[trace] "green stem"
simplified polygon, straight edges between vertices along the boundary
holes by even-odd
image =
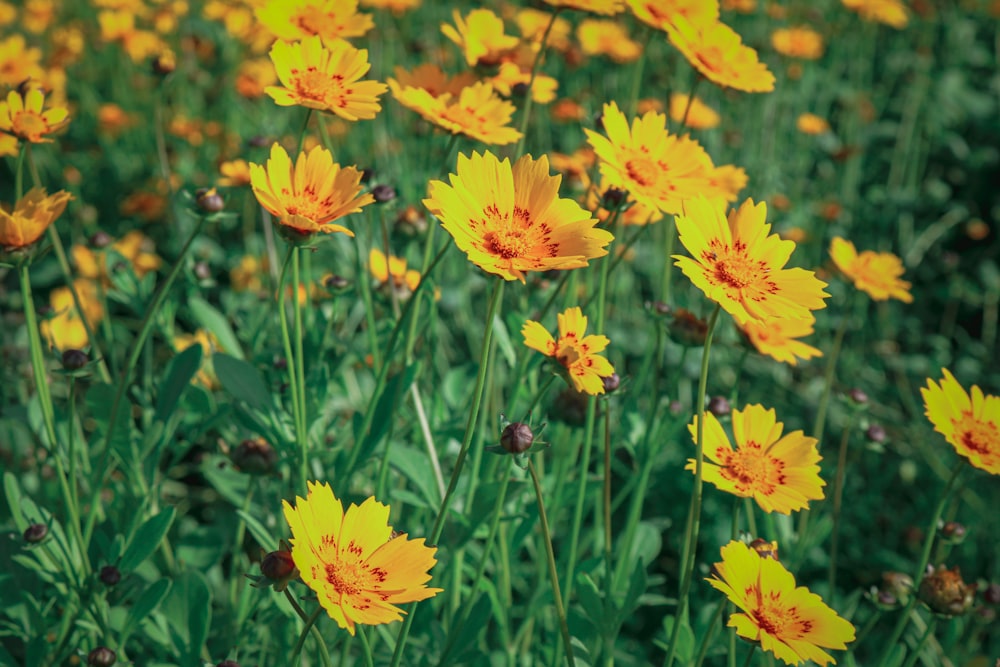
[[[643,23],[638,38],[639,43],[644,45],[640,58],[635,63],[630,89],[627,113],[628,117],[635,117],[637,110],[637,106],[645,64],[650,47],[649,38],[652,30]]]
[[[936,616],[932,616],[923,634],[917,644],[913,649],[901,667],[914,667],[920,656],[920,654],[927,642],[933,635],[936,629],[938,620]]]
[[[85,574],[91,573],[87,545],[81,533],[79,509],[74,501],[75,495],[70,486],[63,463],[63,456],[55,426],[54,411],[45,370],[45,361],[30,283],[30,263],[26,262],[19,266],[19,274],[26,325],[28,332],[32,369],[44,425],[48,439],[48,448],[55,466],[57,479],[66,509],[68,526],[79,551]]]
[[[668,667],[673,663],[680,628],[684,621],[688,606],[688,597],[696,563],[696,549],[700,523],[700,516],[703,486],[704,440],[704,425],[705,417],[704,398],[706,394],[710,352],[713,336],[718,322],[721,306],[717,303],[709,320],[703,351],[698,392],[696,397],[699,413],[697,417],[696,434],[695,483],[688,517],[689,523],[685,531],[686,541],[683,553],[686,557],[682,565],[683,569],[678,599],[678,606],[664,664]]]
[[[708,647],[714,634],[717,625],[722,616],[727,604],[727,598],[721,598],[718,603],[715,611],[704,634],[700,643],[694,667],[701,667],[707,654]]]
[[[571,636],[569,632],[566,614],[560,589],[549,525],[545,508],[542,490],[538,476],[532,460],[528,459],[528,468],[533,484],[538,505],[540,521],[545,545],[549,575],[553,591],[553,595],[562,638],[565,648],[568,665],[572,667],[576,664],[573,655]],[[557,646],[556,655],[556,662],[558,662],[559,651]]]
[[[857,410],[853,410],[851,421],[844,429],[839,447],[836,475],[834,485],[832,516],[833,524],[831,532],[830,560],[828,574],[828,585],[831,605],[835,594],[837,560],[839,547],[839,533],[844,481],[846,470],[847,451],[850,434],[856,422]]]
[[[366,270],[360,242],[355,242],[355,253],[357,285],[361,292],[361,297],[365,307],[366,328],[370,351],[372,358],[373,368],[377,371],[381,370],[383,363],[377,337],[377,327],[368,271]],[[391,275],[390,277],[390,290],[391,288]],[[388,265],[388,256],[386,260]]]
[[[294,246],[292,255],[293,273],[293,301],[295,349],[295,372],[293,376],[298,384],[297,395],[299,404],[297,429],[300,452],[301,491],[304,495],[307,491],[307,481],[309,477],[309,445],[303,345],[304,331],[302,315],[302,307],[299,290],[302,285],[300,274],[300,259],[301,249]],[[309,299],[308,286],[304,286],[306,298]],[[291,368],[291,359],[288,366]]]
[[[288,384],[291,396],[293,423],[299,460],[300,493],[304,495],[307,491],[307,481],[308,467],[306,457],[307,446],[305,435],[300,426],[300,402],[298,394],[299,386],[297,379],[296,360],[294,355],[288,323],[288,316],[285,304],[286,293],[285,284],[289,266],[291,265],[295,254],[295,246],[289,245],[283,262],[279,280],[277,302],[283,347],[286,360],[286,368],[288,375]],[[297,301],[298,295],[293,284],[293,298]]]
[[[303,151],[304,143],[310,121],[313,115],[314,109],[308,107],[299,133],[297,144],[298,148],[296,152],[300,153]],[[321,129],[321,134],[325,134],[325,128]],[[321,119],[318,125],[322,126]]]
[[[359,627],[357,633],[360,638],[362,647],[362,653],[366,667],[374,667],[371,645],[367,634],[364,629]]]
[[[665,239],[663,271],[661,286],[661,298],[663,302],[669,305],[671,298],[673,267],[671,259],[674,251],[674,247],[677,235],[673,216],[666,216],[663,225],[665,235]]]
[[[307,634],[312,634],[319,648],[321,662],[324,667],[332,667],[329,651],[321,634],[314,625],[323,611],[323,606],[318,606],[311,615],[307,616],[286,587],[284,592],[286,598],[299,616],[304,622],[304,626],[288,659],[289,664],[296,665],[303,648]]]
[[[939,522],[952,491],[965,468],[966,462],[961,458],[953,469],[952,474],[931,519],[924,542],[919,563],[913,576],[914,586],[914,591],[889,637],[889,641],[885,642],[882,654],[876,664],[880,667],[884,667],[893,651],[903,634],[917,600],[916,593],[925,574]]]
[[[695,93],[703,77],[699,74],[696,76],[691,89],[680,124],[679,132],[683,130],[686,126],[687,120],[695,98]]]
[[[206,220],[206,216],[199,216],[195,229],[186,241],[165,280],[156,293],[141,322],[139,333],[132,344],[132,349],[112,402],[106,434],[104,439],[100,465],[96,468],[102,472],[101,484],[95,485],[90,500],[90,508],[84,533],[84,547],[89,546],[95,524],[102,490],[115,468],[111,445],[125,393],[129,385],[131,376],[141,354],[146,341],[151,334],[156,317],[171,287],[184,266],[187,255],[194,241],[200,233]]]
[[[448,486],[427,541],[432,545],[437,543],[443,531],[445,519],[473,438],[486,385],[485,381],[490,360],[490,351],[494,321],[498,314],[505,283],[503,279],[496,278],[488,309],[481,348],[478,374],[463,439]],[[416,609],[416,602],[410,608],[399,634],[391,663],[391,667],[398,667]]]
[[[556,7],[553,12],[550,20],[543,34],[541,44],[532,65],[525,100],[525,104],[521,120],[520,130],[521,136],[518,142],[515,153],[515,159],[519,158],[523,155],[526,138],[527,127],[533,104],[533,87],[538,70],[544,59],[547,49],[547,39],[554,25],[561,8]]]

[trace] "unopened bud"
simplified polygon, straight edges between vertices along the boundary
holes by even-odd
[[[278,456],[275,450],[265,439],[259,438],[244,440],[236,447],[231,456],[232,461],[240,470],[249,474],[267,474],[272,472],[278,460]]]
[[[882,585],[880,590],[887,592],[895,598],[904,600],[908,599],[913,589],[913,580],[909,575],[900,572],[890,571],[882,573]]]
[[[376,203],[387,203],[395,199],[397,195],[396,191],[392,186],[384,184],[380,184],[373,187],[371,193]]]
[[[67,349],[62,354],[62,360],[63,368],[69,371],[75,371],[84,368],[89,362],[89,356],[81,350],[75,349]]]
[[[620,387],[621,379],[617,373],[613,373],[611,376],[602,377],[605,393],[611,393],[615,391]]]
[[[153,60],[152,67],[154,73],[161,76],[165,76],[173,72],[176,68],[176,59],[175,55],[172,51],[168,50],[160,54]]]
[[[112,243],[112,239],[110,235],[103,231],[97,231],[89,238],[89,243],[93,248],[100,249],[106,247]]]
[[[216,667],[240,667],[239,663],[233,660],[224,660],[216,665]]]
[[[371,181],[375,174],[375,169],[367,167],[361,170],[360,184],[367,184]]]
[[[117,659],[115,652],[108,648],[103,646],[94,649],[89,652],[87,658],[87,663],[88,667],[111,667],[116,663]]]
[[[621,189],[611,186],[602,194],[601,207],[611,212],[618,209],[627,201],[628,194],[626,190]]]
[[[996,605],[1000,604],[1000,584],[996,583],[990,583],[983,592],[983,600],[989,604]]]
[[[950,570],[942,565],[937,568],[929,566],[928,572],[920,583],[918,594],[921,601],[936,613],[951,616],[963,614],[970,609],[974,601],[974,596],[976,588],[976,584],[967,584],[963,581],[958,566]]]
[[[329,290],[334,290],[339,291],[347,288],[350,284],[347,278],[336,274],[329,274],[323,278],[323,287]]]
[[[102,583],[109,587],[113,587],[119,583],[121,579],[121,572],[116,566],[110,565],[102,567],[99,573],[99,578]]]
[[[709,399],[707,406],[707,410],[717,417],[725,416],[730,414],[732,410],[730,403],[725,397],[719,396],[714,396]]]
[[[872,442],[877,443],[881,443],[885,441],[887,437],[887,432],[883,426],[876,424],[870,425],[866,431],[866,437]]]
[[[298,577],[298,571],[292,558],[291,552],[286,550],[278,550],[266,554],[260,564],[260,568],[267,585],[271,585],[277,591],[283,591],[290,581]]]
[[[23,538],[27,543],[32,544],[39,543],[46,538],[48,531],[46,524],[36,523],[28,526],[28,527],[23,534]]]
[[[208,280],[212,277],[212,272],[210,266],[205,261],[200,261],[195,263],[193,270],[196,278],[203,281]]]
[[[858,388],[852,388],[848,393],[849,399],[856,404],[861,405],[865,404],[869,401],[867,394],[862,390]]]
[[[503,430],[500,439],[500,443],[503,449],[512,454],[522,454],[530,449],[534,441],[534,435],[530,427],[526,424],[520,422],[516,422],[507,425]]]
[[[943,524],[941,528],[941,537],[952,544],[958,544],[963,541],[967,533],[966,527],[962,524],[954,521],[950,521]]]
[[[222,196],[218,193],[217,188],[203,188],[196,191],[195,198],[197,204],[200,210],[206,213],[217,213],[225,209],[225,202]]]

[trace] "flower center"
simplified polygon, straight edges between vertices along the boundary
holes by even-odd
[[[47,131],[48,127],[44,120],[36,114],[28,112],[23,112],[18,114],[13,120],[12,127],[14,134],[25,138],[38,137]]]
[[[764,270],[761,263],[750,258],[739,248],[733,248],[732,250],[716,260],[714,266],[715,277],[720,282],[737,289],[743,289],[759,280]]]
[[[339,98],[343,92],[342,77],[338,75],[332,76],[320,71],[314,67],[308,67],[305,71],[291,70],[293,86],[300,96],[312,100],[326,102]]]
[[[647,187],[653,185],[657,182],[660,170],[658,166],[654,161],[642,157],[629,160],[625,165],[627,174],[631,180],[642,186]]]
[[[748,442],[732,454],[727,466],[731,477],[743,484],[749,486],[754,486],[765,479],[770,471],[772,463],[761,449],[759,444],[752,442]]]
[[[333,563],[325,564],[326,581],[339,593],[343,595],[356,595],[362,591],[370,581],[369,573],[362,563],[350,563],[339,560]]]
[[[506,260],[517,259],[533,256],[554,256],[558,254],[559,245],[549,242],[550,227],[545,224],[535,225],[529,211],[516,205],[510,213],[503,213],[493,204],[484,209],[484,219],[475,222],[475,226],[484,229],[483,238],[483,249],[490,254]]]
[[[994,453],[1000,443],[1000,430],[995,423],[978,420],[968,411],[964,411],[961,419],[955,421],[955,431],[959,440],[968,450],[982,455]]]
[[[772,593],[770,597],[761,597],[757,608],[752,610],[751,614],[756,624],[761,631],[784,640],[802,638],[812,630],[812,622],[799,619],[799,613],[796,607],[785,607],[777,593]],[[761,595],[758,590],[757,595]]]

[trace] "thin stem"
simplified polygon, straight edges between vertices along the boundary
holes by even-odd
[[[696,428],[695,484],[689,512],[689,524],[685,532],[686,540],[684,551],[687,560],[682,563],[683,570],[678,599],[678,606],[664,664],[668,667],[672,665],[679,635],[679,631],[687,611],[689,593],[696,561],[696,551],[700,522],[700,515],[703,485],[704,439],[704,425],[705,417],[704,398],[706,394],[710,352],[713,337],[722,307],[717,303],[709,320],[703,351],[698,392],[696,399],[699,407]]]
[[[30,264],[26,262],[19,266],[19,274],[26,325],[28,332],[32,369],[45,429],[48,439],[48,447],[55,465],[56,473],[67,514],[67,523],[80,554],[85,573],[90,574],[91,568],[86,544],[81,533],[79,509],[74,501],[75,495],[71,488],[63,464],[63,458],[55,425],[54,411],[45,370],[45,361],[32,294],[30,280]]]
[[[830,559],[828,574],[828,584],[831,601],[835,595],[837,561],[839,546],[839,533],[844,481],[846,469],[847,450],[850,434],[856,422],[857,410],[853,410],[851,422],[844,429],[839,448],[836,474],[834,486],[832,516],[833,524],[831,534]]]
[[[546,549],[547,562],[560,629],[566,653],[568,664],[572,667],[576,664],[573,655],[571,637],[568,627],[566,614],[561,593],[549,525],[545,508],[542,490],[537,473],[532,460],[528,459],[528,468],[533,484],[538,505],[540,522]],[[558,647],[555,657],[558,661]]]
[[[721,598],[718,603],[715,611],[705,631],[699,646],[697,656],[693,667],[701,667],[707,654],[708,647],[714,634],[716,626],[719,622],[726,607],[727,602],[727,598]]]
[[[932,616],[923,634],[917,644],[913,649],[901,667],[914,667],[920,656],[920,654],[927,642],[933,635],[936,629],[938,620],[936,616]]]
[[[952,474],[931,519],[922,550],[920,559],[913,578],[915,591],[917,590],[925,574],[939,522],[952,491],[965,468],[965,460],[961,458],[953,469]],[[906,628],[917,599],[916,594],[911,594],[910,599],[900,616],[888,640],[885,644],[881,655],[876,664],[880,667],[884,667]]]
[[[293,376],[298,384],[297,395],[299,404],[298,413],[297,433],[302,434],[299,436],[300,460],[301,492],[306,493],[309,474],[309,448],[307,408],[305,382],[303,342],[304,335],[302,313],[302,307],[299,290],[302,285],[300,275],[300,258],[301,248],[293,247],[292,259],[293,271],[293,301],[295,348],[295,370]],[[308,298],[308,287],[304,287],[307,300]],[[289,359],[289,369],[293,365]]]
[[[756,644],[751,644],[750,649],[747,655],[746,659],[744,663],[744,667],[749,667],[755,652],[756,648]],[[733,632],[735,636],[735,629]]]
[[[633,73],[628,100],[628,116],[636,116],[637,106],[645,64],[650,49],[649,38],[651,31],[644,23],[641,27],[641,32],[638,36],[639,43],[645,45],[643,49],[640,57],[636,62],[633,69]]]
[[[296,361],[294,356],[288,322],[288,316],[285,304],[286,293],[285,284],[289,266],[291,265],[295,254],[295,246],[289,245],[284,259],[278,284],[277,302],[282,339],[288,376],[288,384],[291,396],[293,422],[297,447],[300,458],[299,463],[300,493],[305,494],[307,490],[307,478],[308,468],[306,458],[307,447],[305,434],[300,426],[301,422],[299,413],[300,407],[300,402],[298,394],[299,386],[297,379]],[[298,294],[294,291],[293,297],[297,302]]]
[[[680,129],[682,130],[686,126],[689,114],[693,105],[697,88],[703,77],[699,73],[696,77],[692,85],[681,121],[680,122]]]
[[[284,592],[287,599],[300,618],[304,621],[304,625],[290,656],[288,662],[293,665],[297,663],[305,642],[306,636],[311,633],[318,645],[320,653],[321,663],[326,667],[333,667],[327,646],[315,624],[323,611],[323,606],[318,606],[311,615],[307,615],[291,594],[287,587]]]
[[[362,628],[358,628],[357,634],[360,638],[362,647],[362,654],[366,667],[374,667],[371,645],[366,631]]]
[[[548,37],[554,25],[561,8],[555,8],[541,39],[541,44],[532,65],[525,100],[525,104],[521,120],[520,131],[521,135],[515,153],[515,158],[520,158],[523,154],[526,138],[527,127],[533,104],[533,87],[538,70],[544,59],[547,49],[547,43]]]
[[[473,438],[486,385],[485,381],[490,360],[490,352],[494,320],[498,315],[505,284],[504,279],[496,278],[487,314],[480,354],[480,360],[478,373],[463,439],[447,488],[428,540],[429,544],[437,544],[443,531],[445,519]],[[399,634],[391,663],[391,667],[398,667],[415,612],[416,602],[410,608]]]
[[[301,153],[303,149],[308,127],[314,111],[312,108],[307,108],[305,116],[299,134],[297,144],[298,148],[296,152]],[[322,122],[319,122],[318,125],[322,125]]]
[[[101,462],[97,469],[103,471],[101,482],[94,487],[90,501],[90,509],[84,533],[84,550],[88,546],[95,526],[101,492],[114,470],[115,465],[111,445],[125,393],[129,385],[131,376],[142,352],[145,343],[152,331],[156,317],[171,287],[184,266],[187,255],[194,241],[200,233],[206,220],[206,216],[199,216],[196,226],[182,248],[164,282],[157,291],[141,322],[139,333],[133,342],[132,349],[112,402],[106,434],[104,438]]]

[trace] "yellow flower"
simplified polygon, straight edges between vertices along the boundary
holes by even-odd
[[[436,65],[432,63],[425,63],[408,72],[401,67],[395,68],[396,79],[388,78],[387,82],[394,95],[399,98],[404,88],[413,88],[425,90],[432,97],[439,97],[447,93],[453,95],[459,95],[464,88],[471,86],[477,81],[476,76],[470,71],[463,72],[453,77],[449,77]]]
[[[764,320],[776,318],[809,318],[809,311],[826,307],[823,299],[829,296],[823,289],[826,285],[811,272],[800,268],[783,269],[795,247],[794,243],[769,234],[771,226],[766,223],[766,204],[756,204],[749,198],[737,209],[730,211],[727,219],[723,202],[700,197],[685,204],[685,214],[675,217],[680,240],[692,257],[673,256],[683,273],[711,299],[717,302],[741,324],[751,320]]]
[[[699,143],[686,136],[673,135],[666,131],[666,115],[651,111],[633,120],[631,130],[625,116],[614,101],[604,105],[602,121],[607,138],[591,130],[585,130],[589,142],[601,160],[600,171],[607,184],[627,191],[638,202],[658,211],[675,214],[681,212],[683,201],[710,190],[709,177],[715,168],[711,159]]]
[[[687,127],[695,129],[710,129],[718,126],[721,120],[720,115],[713,109],[707,105],[697,96],[689,103],[689,95],[681,93],[671,93],[669,108],[671,119],[677,123],[683,123]]]
[[[62,351],[70,349],[83,349],[89,342],[85,325],[76,308],[71,291],[68,287],[60,287],[53,290],[50,295],[50,305],[54,313],[53,317],[40,323],[41,332],[50,346]],[[98,296],[96,285],[91,279],[77,278],[72,284],[79,298],[84,317],[92,330],[100,323],[104,316],[104,308]]]
[[[628,0],[629,7],[637,18],[652,27],[663,30],[666,24],[672,22],[678,17],[695,25],[701,25],[715,23],[719,18],[719,0]]]
[[[23,96],[15,90],[10,91],[5,102],[0,102],[0,129],[31,143],[51,142],[53,140],[42,137],[57,131],[69,123],[68,110],[61,106],[56,106],[43,111],[44,101],[44,93],[37,88],[32,88]]]
[[[708,583],[721,592],[743,612],[730,615],[728,624],[740,636],[756,643],[788,665],[796,665],[811,661],[821,666],[836,662],[823,648],[846,649],[846,643],[855,640],[855,628],[823,602],[821,598],[804,587],[797,587],[794,577],[778,560],[764,556],[742,542],[734,541],[721,548],[722,562],[714,564]]]
[[[116,137],[121,131],[135,125],[135,119],[119,105],[112,103],[105,103],[100,106],[98,110],[98,122],[101,131],[105,132],[114,137]]]
[[[240,159],[222,162],[219,166],[219,170],[223,177],[216,180],[218,185],[226,187],[241,187],[251,183],[249,165],[246,160]]]
[[[760,321],[748,321],[742,325],[742,331],[747,338],[761,354],[767,355],[781,362],[797,365],[798,358],[805,359],[822,356],[822,352],[818,349],[795,339],[814,334],[815,319],[811,314],[808,318],[794,319],[783,318]]]
[[[292,557],[305,583],[316,592],[321,605],[340,627],[355,635],[355,624],[376,625],[401,620],[402,611],[395,605],[427,599],[443,590],[427,587],[430,576],[427,572],[435,563],[436,548],[425,546],[423,538],[409,541],[406,533],[395,535],[388,523],[390,508],[370,497],[359,506],[351,504],[346,512],[329,485],[309,482],[307,498],[298,497],[294,506],[283,500],[284,514],[292,533]]]
[[[595,228],[597,221],[575,201],[559,198],[558,193],[561,177],[550,175],[548,158],[544,156],[537,160],[525,155],[512,167],[508,158],[502,161],[488,151],[483,155],[473,152],[472,156],[459,155],[456,174],[450,176],[450,185],[432,180],[424,205],[437,217],[474,264],[507,280],[525,280],[524,272],[579,268],[587,265],[588,260],[608,254],[605,248],[614,238],[609,232]]]
[[[635,61],[641,56],[643,49],[642,45],[630,38],[627,31],[619,22],[612,20],[584,19],[577,28],[577,37],[582,51],[588,56],[605,55],[615,62],[621,64]]]
[[[453,134],[462,134],[491,145],[505,145],[516,141],[522,136],[519,131],[509,126],[515,109],[514,105],[498,96],[491,85],[486,83],[477,83],[461,90],[456,100],[449,92],[436,97],[425,89],[410,87],[401,88],[390,79],[389,84],[397,100],[430,122]]]
[[[587,320],[579,307],[572,307],[557,316],[559,336],[557,341],[539,322],[531,320],[526,321],[522,329],[525,345],[555,359],[566,371],[575,389],[591,395],[596,395],[605,393],[603,378],[614,374],[614,369],[607,359],[599,355],[609,344],[608,338],[602,335],[585,335]]]
[[[454,26],[447,24],[441,24],[441,32],[450,40],[460,47],[469,66],[496,66],[512,51],[519,45],[517,37],[505,34],[503,20],[489,9],[473,9],[466,18],[462,18],[459,10],[455,9],[453,13]]]
[[[235,88],[240,95],[248,99],[255,99],[264,95],[266,89],[277,81],[277,76],[273,64],[269,58],[258,58],[243,61],[238,68],[235,80]]]
[[[536,53],[542,38],[552,19],[552,13],[529,8],[519,9],[514,18],[523,41],[530,44],[532,54]],[[570,23],[562,17],[556,17],[552,27],[548,30],[547,45],[559,51],[566,51],[570,46],[570,38],[572,29]]]
[[[842,238],[836,237],[831,241],[830,254],[838,269],[853,282],[856,288],[865,292],[874,300],[881,301],[893,298],[910,304],[914,299],[909,292],[911,284],[907,281],[901,280],[904,270],[900,258],[891,253],[878,253],[870,251],[857,252],[853,243]]]
[[[819,135],[830,131],[830,127],[827,121],[821,117],[810,113],[803,113],[797,118],[796,125],[797,129],[804,134],[811,135]]]
[[[722,87],[727,87],[746,92],[771,92],[774,88],[775,78],[763,63],[759,62],[756,51],[742,44],[740,36],[728,26],[719,22],[703,25],[696,24],[676,16],[673,21],[664,25],[670,41],[705,78]]]
[[[16,202],[11,213],[0,207],[0,249],[11,251],[27,247],[35,243],[61,214],[72,197],[68,192],[60,191],[48,197],[44,188],[33,188]]]
[[[261,276],[269,270],[269,263],[267,257],[258,257],[250,255],[243,255],[237,265],[230,270],[230,284],[234,291],[240,292],[245,291],[260,292],[264,286]]]
[[[358,0],[268,0],[256,9],[256,14],[261,23],[269,29],[277,38],[290,41],[299,40],[316,35],[326,40],[344,39],[363,36],[375,26],[371,15],[357,13]]]
[[[369,192],[359,196],[361,173],[355,166],[343,167],[334,163],[331,152],[318,146],[306,153],[300,153],[294,167],[284,147],[274,142],[266,167],[254,163],[250,163],[251,185],[258,202],[274,216],[279,228],[290,231],[299,236],[309,236],[317,232],[329,233],[342,232],[354,237],[354,233],[347,228],[333,223],[337,219],[360,210],[375,200]]]
[[[601,15],[613,15],[621,12],[624,8],[624,0],[544,0],[548,5],[559,8],[567,8],[590,12]]]
[[[402,14],[409,10],[419,8],[421,4],[421,0],[361,0],[361,5],[370,8],[388,10],[397,15]]]
[[[747,186],[748,176],[743,168],[732,165],[721,165],[711,170],[707,176],[708,186],[705,192],[705,197],[720,197],[731,203],[736,201],[740,192]]]
[[[349,121],[374,118],[381,109],[377,98],[387,90],[386,85],[376,81],[360,80],[370,69],[367,50],[358,50],[342,39],[331,42],[327,48],[319,36],[312,36],[298,42],[277,41],[271,49],[270,56],[283,87],[269,86],[264,90],[280,107],[297,105],[333,113]]]
[[[908,20],[908,14],[905,5],[899,0],[842,0],[844,6],[858,13],[864,20],[886,24],[897,29],[906,27]]]
[[[19,152],[17,137],[0,131],[0,157],[10,156],[11,157],[16,157]]]
[[[531,92],[533,101],[542,104],[547,104],[556,98],[558,86],[558,80],[536,71],[533,83],[531,77],[530,63],[525,66],[520,60],[516,61],[505,61],[500,64],[497,74],[486,80],[500,94],[508,96],[513,95],[515,86],[522,85],[526,91],[528,84],[532,85]],[[522,52],[527,53],[524,49]]]
[[[140,231],[134,229],[112,245],[112,249],[130,263],[136,276],[140,279],[150,272],[158,270],[162,265],[162,259],[157,255],[152,241]],[[102,250],[94,251],[86,246],[77,244],[71,248],[71,255],[79,276],[99,281],[106,285],[110,284],[107,269],[106,251]]]
[[[41,59],[41,50],[35,47],[28,47],[24,36],[19,34],[13,34],[0,41],[0,87],[5,86],[15,87],[30,79],[38,80],[43,78],[44,73],[40,63]]]
[[[1000,396],[985,395],[979,386],[973,384],[970,396],[947,369],[942,369],[944,377],[938,385],[928,377],[927,387],[921,389],[927,417],[935,427],[955,449],[958,454],[968,459],[971,465],[995,475],[1000,475]]]
[[[824,47],[822,35],[811,28],[804,26],[777,29],[772,32],[771,43],[774,49],[779,53],[788,57],[809,60],[819,59],[823,55]]]
[[[713,413],[707,411],[704,429],[704,451],[708,460],[703,465],[703,478],[721,490],[742,497],[753,498],[764,512],[786,514],[807,508],[809,500],[822,500],[824,482],[819,475],[820,469],[818,463],[821,459],[816,447],[818,440],[804,435],[802,431],[794,431],[782,437],[783,423],[776,421],[775,411],[759,405],[748,405],[742,410],[733,410],[732,425],[736,449],[733,448],[722,426]],[[698,416],[688,425],[692,438],[696,440]],[[685,469],[695,471],[696,462],[690,458]]]
[[[385,254],[372,247],[369,257],[369,269],[373,277],[382,285],[387,285],[401,296],[405,297],[412,293],[420,283],[421,275],[417,270],[408,269],[406,260],[392,255],[386,258]]]

